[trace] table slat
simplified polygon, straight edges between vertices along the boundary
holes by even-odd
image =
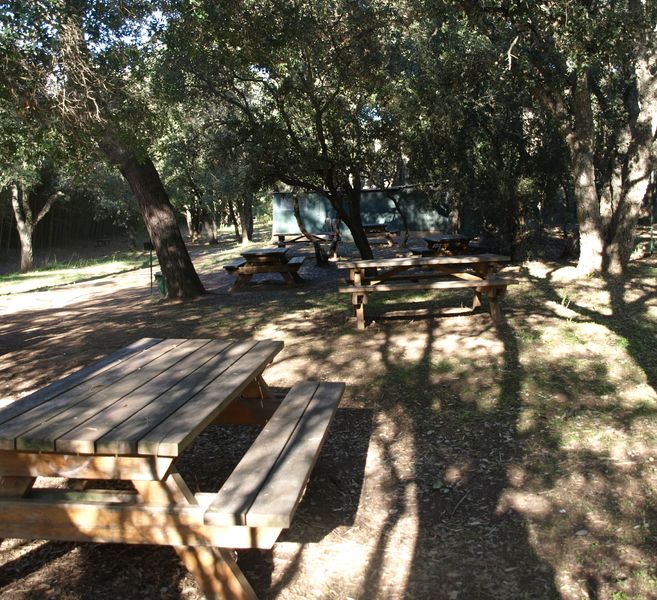
[[[0,409],[0,424],[5,422],[44,403],[58,395],[71,389],[83,382],[102,373],[109,371],[121,363],[125,363],[127,359],[163,341],[156,338],[142,338],[136,342],[109,355],[69,375],[64,378],[46,386]]]
[[[68,389],[46,402],[41,403],[17,415],[0,426],[0,449],[15,449],[15,441],[17,437],[33,428],[37,424],[42,423],[82,401],[97,392],[121,380],[177,346],[185,340],[163,340],[158,343],[136,354],[129,355],[129,360],[124,360]]]
[[[138,450],[138,444],[141,439],[218,377],[222,376],[225,371],[240,358],[255,346],[256,342],[252,340],[233,344],[207,362],[190,376],[177,384],[155,402],[149,404],[120,425],[97,440],[96,445],[96,451],[105,454],[136,454]]]
[[[157,412],[153,414],[150,423],[151,429],[167,416],[161,412],[159,405],[163,395],[169,397],[176,385],[188,393],[190,386],[186,379],[194,374],[227,346],[229,342],[211,341],[161,373],[147,383],[98,413],[79,426],[56,439],[56,451],[65,452],[93,453],[96,449],[95,444],[97,440],[120,425],[149,404],[157,404]]]
[[[223,409],[231,401],[240,395],[243,389],[260,374],[282,348],[284,342],[276,341],[260,341],[247,353],[227,369],[214,385],[208,385],[195,397],[193,402],[188,402],[161,424],[146,435],[138,444],[138,453],[163,456],[177,456]]]
[[[137,370],[132,372],[113,384],[102,388],[94,394],[56,414],[40,425],[16,437],[16,449],[28,450],[51,451],[56,450],[55,443],[58,438],[110,405],[118,401],[126,395],[143,385],[184,358],[199,347],[206,344],[209,340],[191,340],[183,341],[177,340],[170,350]]]

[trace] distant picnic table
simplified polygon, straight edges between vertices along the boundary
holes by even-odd
[[[288,285],[296,285],[304,282],[298,272],[306,257],[301,256],[288,257],[289,250],[284,247],[265,247],[246,250],[241,253],[241,258],[236,259],[224,265],[224,269],[230,274],[234,275],[236,279],[230,290],[232,292],[248,283],[255,274],[272,273],[278,273]]]
[[[498,301],[504,294],[507,286],[517,282],[515,279],[498,275],[501,265],[509,261],[510,257],[493,254],[475,255],[447,256],[422,256],[346,261],[338,263],[339,268],[348,270],[348,284],[339,287],[339,291],[350,294],[358,329],[365,329],[365,318],[364,309],[370,293],[421,290],[470,288],[474,290],[473,310],[480,306],[482,294],[487,296],[492,320],[497,323],[502,319]]]
[[[473,236],[468,236],[460,234],[433,234],[428,235],[423,238],[427,245],[426,255],[436,255],[449,256],[462,255],[470,253],[469,242],[473,240]]]
[[[384,223],[367,223],[363,225],[363,229],[367,238],[384,238],[388,246],[392,247],[396,241],[395,237],[399,235],[399,231],[388,229],[388,226]]]

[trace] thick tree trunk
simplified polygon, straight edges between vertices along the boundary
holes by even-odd
[[[657,53],[644,51],[643,56],[639,57],[636,68],[637,106],[630,107],[631,120],[630,127],[632,136],[627,156],[622,172],[622,194],[611,223],[608,244],[606,251],[607,270],[613,274],[620,274],[625,271],[633,249],[636,227],[644,200],[648,191],[653,167],[652,147],[657,131],[657,77],[653,74],[657,69]]]
[[[206,293],[196,272],[184,242],[169,199],[155,167],[149,157],[139,157],[113,134],[107,133],[101,143],[101,149],[118,168],[130,187],[137,200],[146,227],[155,249],[162,272],[166,282],[169,298],[190,298]]]
[[[603,255],[604,245],[600,212],[600,205],[595,184],[594,150],[595,128],[592,111],[587,69],[582,69],[578,72],[573,97],[574,124],[566,140],[570,150],[573,179],[580,238],[580,254],[577,269],[584,273],[600,273],[603,268]]]

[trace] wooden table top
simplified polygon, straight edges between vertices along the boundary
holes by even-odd
[[[438,243],[454,241],[469,241],[473,239],[473,236],[467,236],[459,234],[438,234],[436,235],[430,235],[423,238],[427,243]]]
[[[140,455],[175,457],[195,439],[231,401],[238,397],[247,385],[254,380],[283,348],[283,342],[250,340],[237,342],[205,339],[164,339],[144,338],[109,356],[0,409],[0,451],[72,453],[121,456]]]
[[[248,260],[249,258],[276,257],[281,257],[285,256],[289,249],[280,247],[266,247],[262,248],[254,248],[245,250],[239,254]]]
[[[348,269],[362,269],[378,267],[382,268],[389,267],[404,267],[437,265],[441,266],[450,265],[462,265],[488,263],[509,262],[511,257],[494,254],[478,254],[476,255],[444,256],[432,256],[428,257],[420,256],[415,256],[395,258],[373,259],[367,259],[348,261],[341,261],[337,263],[338,268]]]
[[[384,223],[366,223],[368,224],[363,224],[363,229],[366,231],[384,231],[387,229],[387,225]]]

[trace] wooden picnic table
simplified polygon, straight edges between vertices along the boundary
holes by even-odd
[[[236,280],[230,290],[232,292],[248,283],[255,274],[272,273],[278,273],[288,285],[296,285],[304,282],[298,272],[306,257],[301,256],[288,257],[289,250],[284,247],[263,247],[249,249],[240,253],[242,258],[227,263],[224,267],[228,272],[236,276]]]
[[[367,223],[362,226],[367,238],[378,238],[383,237],[390,248],[395,244],[395,236],[399,235],[399,230],[392,230],[388,229],[387,224],[375,223]]]
[[[438,234],[436,235],[428,235],[423,238],[427,245],[428,254],[436,254],[446,256],[451,256],[467,254],[470,252],[469,243],[473,238],[473,236],[467,236],[459,234]]]
[[[358,329],[365,329],[364,307],[367,303],[369,294],[375,292],[386,292],[418,290],[468,288],[474,289],[473,310],[481,306],[482,292],[488,296],[491,317],[495,323],[502,320],[498,300],[505,292],[508,284],[516,283],[516,279],[500,277],[497,273],[502,264],[511,260],[508,256],[492,254],[448,256],[413,256],[401,258],[373,259],[338,262],[338,268],[348,269],[348,285],[340,286],[339,291],[350,294]]]
[[[342,392],[344,384],[307,382],[295,385],[281,402],[274,399],[261,374],[283,347],[282,341],[228,341],[205,339],[144,339],[0,409],[0,537],[168,545],[174,547],[208,598],[256,598],[228,548],[271,548],[283,528],[289,527]],[[254,422],[267,425],[217,493],[193,493],[175,468],[178,458],[209,424],[224,422]],[[36,478],[68,477],[72,485],[67,488],[35,486]],[[102,489],[94,489],[94,481],[103,480]]]
[[[333,231],[328,232],[314,233],[310,233],[310,239],[302,233],[277,233],[272,235],[272,240],[276,239],[275,243],[279,247],[284,247],[287,245],[298,243],[325,243],[334,241],[337,234]]]

